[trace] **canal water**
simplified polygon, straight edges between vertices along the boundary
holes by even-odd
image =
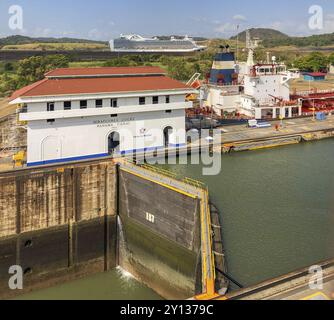
[[[327,140],[253,152],[234,153],[222,156],[222,170],[220,174],[215,176],[203,176],[201,170],[195,165],[189,165],[165,166],[180,176],[191,177],[205,182],[209,188],[211,200],[220,209],[223,226],[223,235],[229,274],[240,283],[247,287],[300,269],[329,259],[334,257],[334,148],[334,140]]]
[[[185,176],[204,181],[209,187],[211,199],[221,212],[223,227],[223,235],[229,274],[244,286],[254,285],[266,280],[333,258],[334,238],[333,226],[334,218],[334,140],[326,140],[318,142],[303,144],[261,151],[229,154],[222,157],[222,172],[215,176],[202,176],[202,166],[194,165],[167,165],[163,167],[175,172],[180,176]],[[39,292],[23,297],[30,299],[48,298],[103,299],[160,299],[154,292],[118,271],[114,271]]]
[[[118,267],[117,269],[107,273],[103,273],[88,277],[84,279],[78,280],[60,285],[55,287],[30,293],[17,298],[17,300],[161,300],[162,298],[157,295],[154,291],[143,285],[135,279],[128,273]]]

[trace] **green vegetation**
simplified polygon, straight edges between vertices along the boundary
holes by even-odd
[[[109,47],[107,45],[98,43],[29,43],[29,44],[7,45],[3,46],[1,50],[44,50],[42,51],[53,50],[67,51],[72,50],[109,50]]]
[[[331,34],[315,35],[307,37],[289,37],[281,39],[272,39],[268,38],[263,41],[262,44],[265,47],[287,46],[291,46],[291,45],[299,47],[317,47],[332,46],[334,42],[334,33]]]
[[[42,43],[58,43],[62,44],[67,43],[82,43],[101,44],[108,45],[108,43],[103,41],[95,41],[82,39],[68,38],[50,38],[44,37],[38,38],[34,38],[18,35],[13,35],[15,36],[10,36],[5,38],[1,38],[0,41],[0,47],[6,46],[9,45],[21,45],[25,44]]]
[[[268,39],[277,41],[280,40],[282,41],[286,39],[289,39],[289,36],[279,31],[273,29],[265,28],[251,28],[253,29],[249,29],[251,38],[258,38],[262,40]],[[243,42],[247,41],[246,40],[246,31],[242,31],[244,32],[239,33],[239,40]],[[229,38],[232,40],[236,40],[238,36],[236,36]]]
[[[181,56],[147,55],[133,55],[123,56],[105,61],[95,61],[71,62],[69,58],[63,55],[36,56],[16,62],[0,62],[0,96],[8,96],[14,91],[24,86],[44,78],[44,74],[53,69],[63,67],[98,67],[109,66],[113,67],[126,66],[157,66],[166,70],[169,76],[178,80],[185,81],[189,80],[193,74],[197,72],[201,74],[203,79],[210,71],[214,55],[221,50],[220,46],[231,45],[231,50],[235,51],[236,45],[236,40],[219,40],[215,39],[206,41],[209,50],[189,56]],[[256,50],[255,57],[256,61],[265,61],[267,57],[267,51],[276,56],[278,61],[283,61],[290,67],[296,67],[303,71],[321,71],[327,68],[329,64],[334,64],[334,54],[329,55],[324,53],[314,52],[310,53],[293,50],[289,50],[285,47],[274,48],[268,49],[261,47]],[[242,40],[239,44],[239,61],[245,61],[248,55]]]
[[[294,66],[302,71],[310,71],[314,72],[323,71],[327,70],[328,65],[334,63],[334,54],[332,54],[328,56],[318,52],[314,52],[312,53],[307,55],[299,58],[295,60],[293,64]]]
[[[2,73],[0,77],[0,96],[4,96],[9,95],[14,91],[22,87],[43,79],[45,74],[53,69],[58,68],[65,68],[69,66],[69,62],[68,58],[62,55],[50,55],[45,57],[37,56],[22,60],[17,63],[8,63],[8,62],[0,64],[0,70]]]
[[[283,33],[273,29],[263,28],[255,28],[250,30],[250,34],[252,38],[259,38],[261,41],[261,45],[265,48],[288,47],[288,46],[297,47],[313,47],[315,48],[327,46],[333,46],[334,42],[334,33],[318,35],[314,35],[305,37],[291,37]],[[239,33],[239,40],[245,43],[246,37],[246,31],[242,31],[244,32]],[[230,39],[236,40],[238,36],[235,36]]]

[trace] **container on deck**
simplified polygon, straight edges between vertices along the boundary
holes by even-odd
[[[326,120],[326,114],[323,112],[318,112],[316,115],[316,119],[319,121],[323,121]]]

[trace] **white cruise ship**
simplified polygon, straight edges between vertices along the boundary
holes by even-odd
[[[197,45],[195,41],[187,36],[183,39],[179,39],[172,37],[168,40],[161,40],[157,37],[153,38],[145,38],[139,35],[132,34],[130,35],[121,35],[120,38],[116,39],[110,41],[110,47],[112,52],[138,52],[142,53],[145,52],[150,52],[154,53],[159,52],[193,52],[200,51],[206,49],[206,47]]]

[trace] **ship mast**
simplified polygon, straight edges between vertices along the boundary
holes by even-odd
[[[250,69],[251,68],[253,67],[255,63],[254,62],[254,51],[256,47],[255,41],[254,43],[252,40],[250,34],[250,30],[246,30],[246,47],[248,50],[248,56],[247,65]]]

